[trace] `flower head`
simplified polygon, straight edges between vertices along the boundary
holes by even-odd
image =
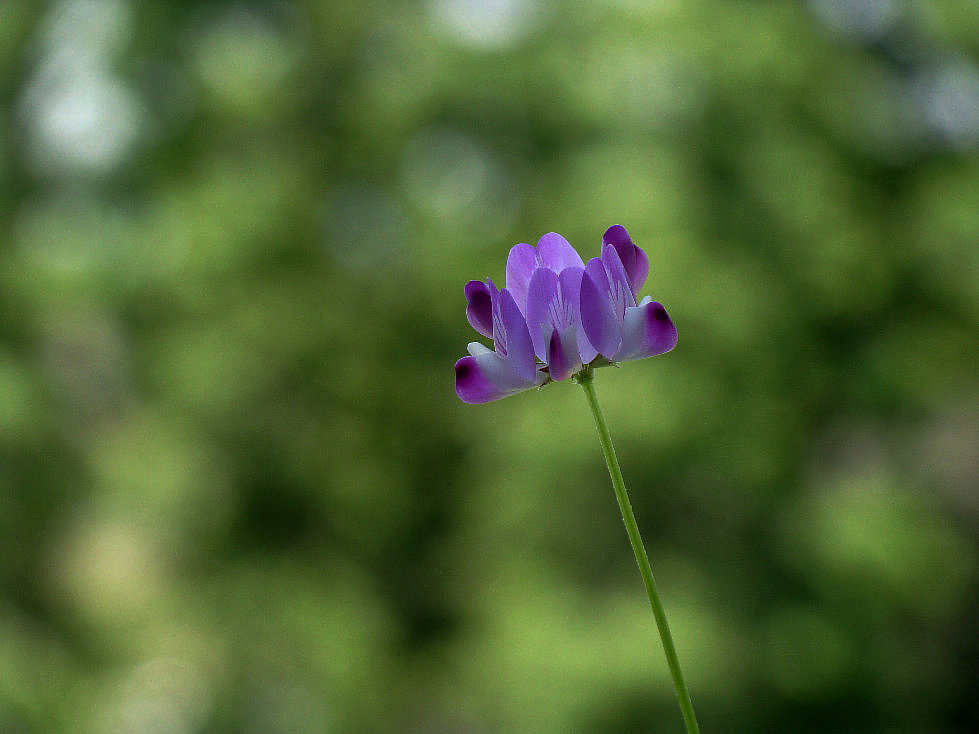
[[[601,257],[592,258],[586,265],[568,241],[557,233],[545,234],[534,247],[523,243],[511,248],[506,264],[506,287],[498,291],[492,281],[470,281],[465,288],[467,321],[483,336],[493,339],[494,351],[477,342],[468,344],[469,356],[456,361],[456,392],[465,403],[481,403],[493,401],[553,381],[564,380],[602,359],[603,364],[639,359],[668,352],[677,344],[677,331],[662,305],[646,297],[637,302],[637,293],[648,276],[648,258],[642,249],[633,244],[625,228],[617,224],[604,232]]]

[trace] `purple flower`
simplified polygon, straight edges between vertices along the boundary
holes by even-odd
[[[624,227],[616,224],[605,232],[600,258],[593,258],[586,264],[563,236],[552,232],[541,237],[535,248],[528,244],[517,244],[509,252],[506,269],[506,287],[499,292],[491,280],[468,282],[465,288],[467,319],[476,331],[494,341],[494,351],[477,342],[469,343],[469,356],[456,361],[456,392],[465,403],[486,403],[553,381],[567,379],[590,365],[635,360],[668,352],[677,344],[677,331],[662,305],[646,297],[637,302],[637,293],[648,276],[649,261],[642,249],[634,245]]]

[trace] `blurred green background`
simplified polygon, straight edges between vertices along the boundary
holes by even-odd
[[[119,0],[3,0],[0,10],[0,730],[4,734],[153,732],[508,734],[680,732],[682,721],[583,395],[569,382],[486,406],[464,406],[454,394],[452,365],[475,336],[464,319],[463,283],[489,276],[502,283],[507,249],[556,229],[590,258],[606,226],[623,223],[653,264],[645,291],[667,306],[681,334],[675,353],[597,373],[597,382],[705,734],[772,732],[951,734],[979,731],[979,565],[979,6],[972,0],[597,0],[178,2]]]

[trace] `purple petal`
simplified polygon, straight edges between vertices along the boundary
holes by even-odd
[[[455,365],[457,394],[462,401],[471,404],[478,404],[494,401],[534,387],[542,382],[544,378],[543,372],[536,375],[534,380],[529,382],[521,379],[510,369],[503,357],[477,344],[471,344],[470,348],[473,354],[458,360]]]
[[[580,310],[582,327],[589,342],[599,353],[610,359],[618,348],[621,338],[621,325],[614,310],[609,290],[609,283],[604,266],[599,258],[592,258],[586,267],[580,288]]]
[[[584,264],[580,256],[562,235],[552,232],[541,237],[537,244],[537,254],[542,264],[558,273],[569,267],[583,268]]]
[[[547,354],[547,361],[551,380],[564,380],[583,366],[577,349],[574,326],[569,326],[563,329],[553,329],[548,343]]]
[[[527,291],[531,277],[539,265],[537,253],[531,245],[524,243],[513,246],[509,253],[506,266],[506,287],[512,294],[522,314],[526,314]]]
[[[583,329],[580,308],[580,293],[581,283],[585,273],[583,268],[572,267],[561,271],[559,278],[561,294],[570,306],[572,313],[572,321],[576,328],[575,339],[582,364],[587,364],[595,358],[597,351],[588,339]]]
[[[638,293],[647,278],[649,269],[648,258],[642,249],[633,244],[625,228],[620,225],[612,225],[603,236],[603,245],[611,245],[616,251],[627,274],[629,282],[634,294]]]
[[[677,330],[661,303],[650,301],[647,296],[639,307],[627,309],[622,330],[622,344],[614,359],[618,361],[635,360],[662,354],[673,349],[677,343]]]
[[[627,271],[632,285],[634,294],[638,295],[648,276],[649,270],[649,261],[645,252],[637,246],[635,248],[635,264],[632,269]]]
[[[536,355],[543,361],[547,362],[547,342],[553,329],[556,325],[551,315],[552,305],[558,296],[559,278],[557,274],[551,270],[542,267],[537,269],[531,279],[527,294],[527,324]]]
[[[458,396],[463,402],[471,404],[479,404],[494,401],[510,394],[500,389],[483,375],[475,358],[471,356],[460,358],[455,364],[456,384],[456,391]]]
[[[610,245],[603,246],[601,259],[608,276],[609,292],[616,315],[621,320],[624,316],[626,308],[637,306],[635,295],[629,282],[628,276],[614,247]]]
[[[492,315],[492,297],[490,289],[486,282],[472,280],[465,285],[465,294],[467,301],[466,315],[469,322],[477,332],[486,337],[491,338],[493,334]]]
[[[503,328],[506,336],[505,355],[510,366],[518,376],[525,380],[533,382],[537,369],[534,348],[528,329],[526,320],[519,310],[512,294],[505,288],[500,293],[499,302]]]
[[[564,325],[578,320],[577,306],[578,306],[581,282],[585,272],[583,267],[570,267],[562,270],[558,277],[561,297],[572,305],[573,309],[569,315],[570,319]]]
[[[511,394],[539,384],[545,379],[544,373],[536,370],[530,379],[518,374],[509,358],[494,351],[477,342],[473,342],[468,345],[469,354],[475,359],[482,376],[495,386],[497,390]]]

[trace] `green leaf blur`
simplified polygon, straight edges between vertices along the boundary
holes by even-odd
[[[0,733],[626,734],[681,731],[669,677],[583,396],[568,382],[477,408],[456,398],[451,365],[475,336],[464,319],[463,283],[489,276],[502,285],[507,249],[555,229],[592,257],[607,226],[622,223],[652,262],[645,291],[667,306],[681,337],[673,354],[598,372],[596,380],[704,733],[948,734],[979,730],[975,680],[979,649],[979,12],[973,1],[510,0],[165,2],[161,0],[4,0],[0,8]]]

